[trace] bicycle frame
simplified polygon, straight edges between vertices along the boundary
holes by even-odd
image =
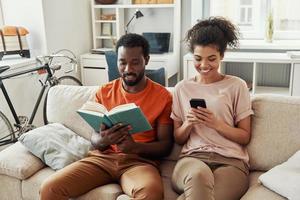
[[[34,107],[29,120],[28,124],[32,124],[33,121],[40,103],[44,93],[48,85],[47,84],[48,81],[50,85],[51,84],[50,81],[53,76],[53,74],[47,62],[45,65],[31,69],[21,71],[10,74],[5,75],[1,76],[0,74],[0,86],[3,94],[6,100],[12,114],[16,123],[13,125],[19,130],[21,127],[21,123],[18,117],[14,107],[5,87],[3,83],[3,80],[18,76],[32,72],[34,72],[40,70],[45,70],[47,71],[47,75],[45,80],[44,82],[40,82],[42,83],[42,87],[37,100]]]

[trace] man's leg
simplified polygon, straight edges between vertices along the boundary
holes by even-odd
[[[224,165],[214,170],[215,184],[215,199],[218,200],[236,200],[240,199],[243,194],[247,191],[248,187],[248,176],[242,171],[234,166]]]
[[[182,199],[191,200],[214,200],[214,177],[212,172],[208,165],[202,161],[196,158],[188,157],[180,159],[177,163],[173,172],[172,179],[172,184],[174,188],[177,192],[184,192],[178,199]]]
[[[113,177],[109,174],[99,166],[89,161],[89,156],[83,160],[73,163],[63,169],[58,171],[47,179],[42,185],[40,191],[40,200],[67,200],[71,197],[76,197],[81,195],[99,186],[112,182]]]
[[[158,169],[153,166],[149,164],[143,164],[145,165],[140,165],[132,167],[122,174],[124,175],[121,176],[120,183],[122,188],[125,194],[129,195],[132,199],[137,200],[163,200],[163,187],[161,177],[158,171]]]

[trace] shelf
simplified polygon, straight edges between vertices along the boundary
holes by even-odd
[[[275,40],[271,43],[268,43],[263,40],[240,40],[240,49],[259,49],[266,50],[264,49],[273,50],[299,50],[300,42],[299,40]]]
[[[96,39],[117,39],[117,37],[115,36],[96,36]]]
[[[255,89],[255,94],[273,94],[273,93],[281,95],[290,95],[289,88],[287,87],[276,87],[260,86],[256,86]]]
[[[116,20],[95,20],[95,23],[116,23]]]
[[[109,5],[95,5],[94,8],[174,8],[175,6],[175,4],[126,4],[128,5],[124,4],[111,4]]]

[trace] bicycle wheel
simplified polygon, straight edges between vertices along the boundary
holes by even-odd
[[[16,139],[14,135],[13,128],[7,117],[0,111],[0,146],[3,145],[16,141],[14,140]]]
[[[80,80],[79,80],[76,78],[72,76],[63,76],[58,78],[58,85],[70,85],[81,86],[83,85]],[[43,111],[43,118],[45,126],[47,123],[48,125],[47,112],[47,101],[48,91],[47,93],[44,100]]]

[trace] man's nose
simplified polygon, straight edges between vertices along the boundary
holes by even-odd
[[[126,64],[124,71],[127,72],[131,72],[133,70],[132,65],[128,64]]]

